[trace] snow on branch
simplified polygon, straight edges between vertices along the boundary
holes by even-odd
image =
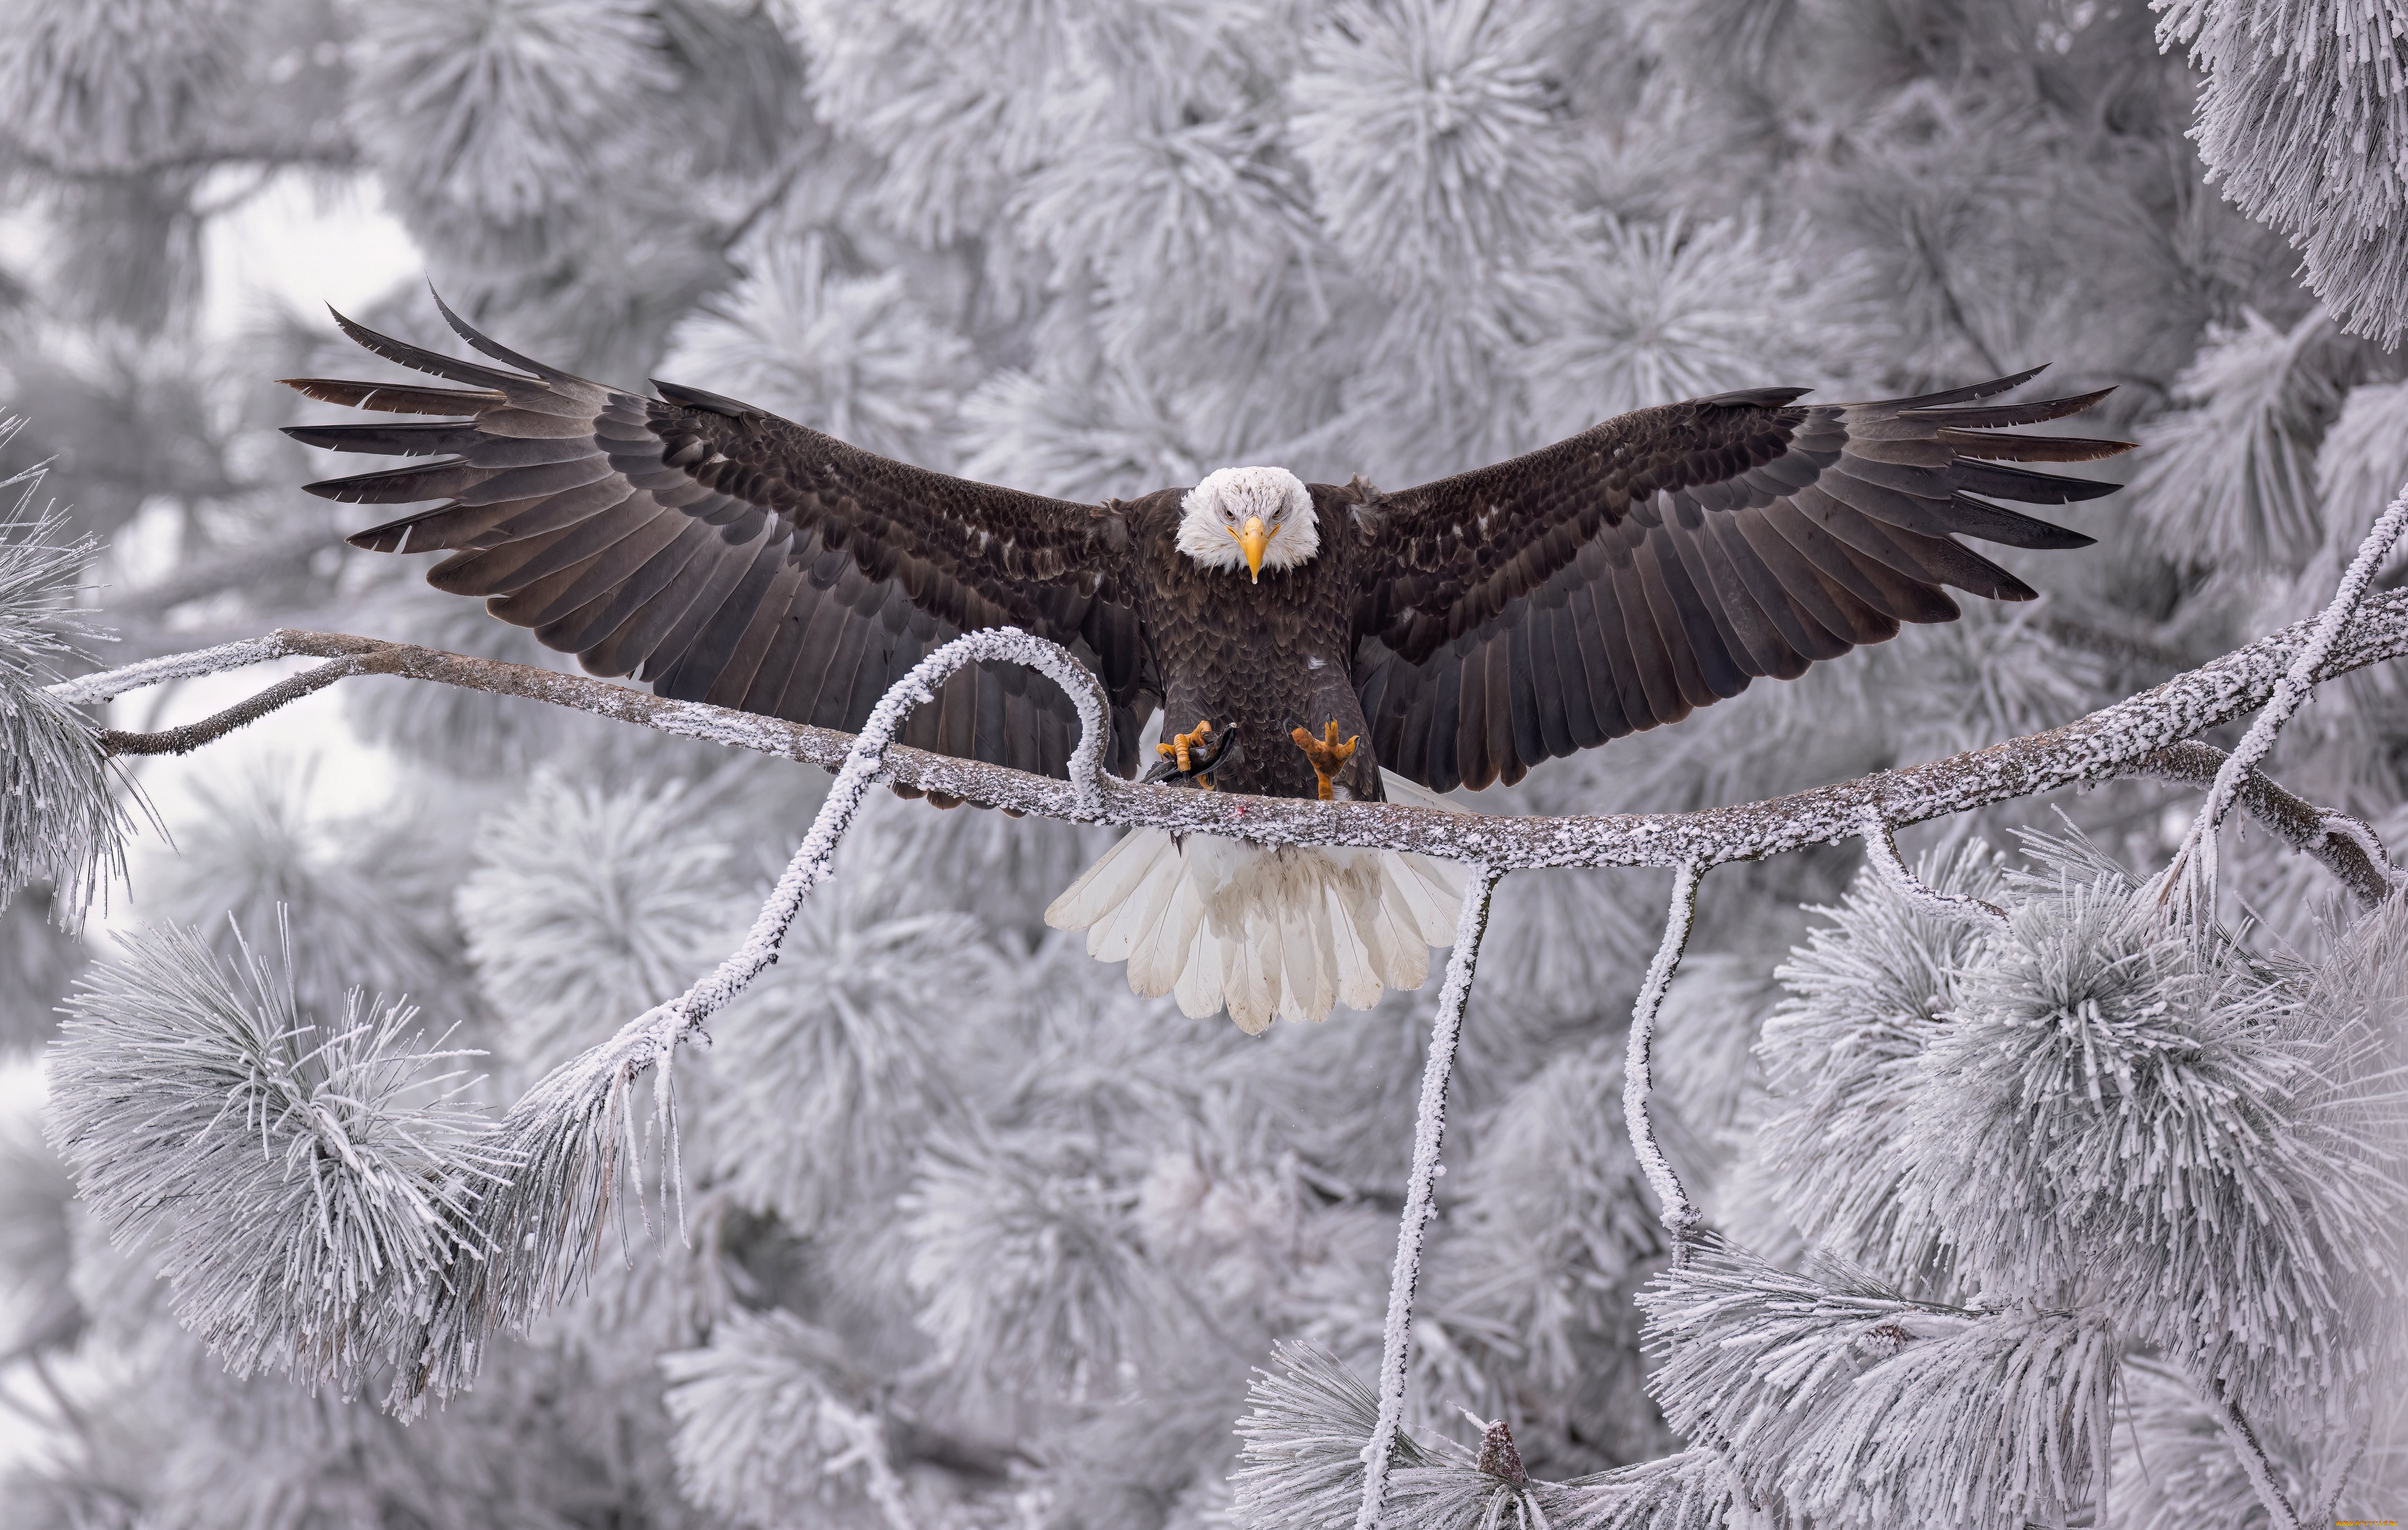
[[[2179,886],[2188,905],[2203,911],[2213,908],[2215,875],[2214,836],[2247,776],[2272,749],[2282,727],[2328,673],[2328,660],[2361,602],[2372,580],[2408,525],[2408,485],[2404,485],[2371,529],[2340,581],[2338,588],[2239,746],[2219,768],[2208,795],[2160,883],[2160,897]]]
[[[1403,1412],[1409,1377],[1411,1319],[1428,1221],[1435,1213],[1435,1186],[1443,1135],[1445,1098],[1481,941],[1487,923],[1494,890],[1502,873],[1478,866],[1465,894],[1445,980],[1439,1001],[1421,1087],[1405,1208],[1402,1214],[1384,1325],[1376,1420],[1363,1457],[1369,1466],[1355,1521],[1357,1530],[1373,1530],[1380,1523],[1393,1446]]]
[[[2067,725],[1964,753],[1766,801],[1686,813],[1508,817],[1461,815],[1393,804],[1313,803],[1140,786],[1079,767],[1080,784],[900,746],[882,749],[875,779],[1028,815],[1226,836],[1261,843],[1387,847],[1507,871],[1541,866],[1712,866],[1859,836],[1865,810],[1876,807],[1893,829],[2043,792],[2141,772],[2152,754],[2262,706],[2308,644],[2314,624],[2302,622]],[[180,655],[69,682],[54,693],[66,700],[95,701],[154,682],[165,672],[189,676],[287,655],[357,659],[355,673],[389,675],[534,699],[705,741],[836,767],[850,756],[854,736],[652,694],[607,680],[362,637],[287,630],[216,651],[226,657],[203,668],[199,655]],[[2319,680],[2408,653],[2408,590],[2366,598],[2316,669]],[[1033,638],[1029,652],[1067,653]]]
[[[1940,918],[1976,923],[2004,922],[2008,916],[2000,906],[1968,894],[1941,892],[1922,880],[1902,860],[1891,827],[1877,809],[1869,809],[1864,816],[1863,834],[1869,863],[1893,891]]]
[[[1686,864],[1678,868],[1662,941],[1650,965],[1633,1008],[1624,1076],[1624,1112],[1634,1152],[1660,1203],[1662,1220],[1670,1237],[1676,1264],[1684,1260],[1703,1223],[1703,1212],[1691,1199],[1658,1141],[1651,1111],[1653,1042],[1661,1002],[1684,953],[1694,922],[1699,867]]]
[[[2363,905],[2372,906],[2408,885],[2408,872],[2392,863],[2372,827],[2355,816],[2323,808],[2290,793],[2253,767],[2241,777],[2234,800],[2293,848],[2328,867]],[[2133,763],[2124,774],[2153,777],[2204,788],[2213,785],[2229,756],[2216,747],[2194,739],[2156,751]]]

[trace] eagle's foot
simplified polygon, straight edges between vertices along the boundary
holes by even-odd
[[[1297,747],[1305,752],[1316,774],[1318,800],[1333,800],[1333,777],[1353,755],[1359,742],[1359,736],[1339,742],[1339,722],[1332,721],[1326,724],[1323,737],[1317,740],[1301,725],[1293,729],[1291,736]]]
[[[1171,741],[1157,744],[1158,754],[1166,758],[1176,758],[1178,776],[1188,777],[1195,773],[1194,756],[1203,751],[1205,742],[1213,730],[1210,720],[1202,720],[1190,731],[1173,734]],[[1205,791],[1213,789],[1209,775],[1198,778],[1198,783]]]

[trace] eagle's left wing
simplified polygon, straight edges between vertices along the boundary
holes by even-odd
[[[2100,496],[2119,486],[2000,465],[2094,460],[2128,450],[2128,443],[2000,431],[2081,412],[2104,393],[2018,404],[1984,402],[2030,379],[2029,372],[1952,392],[1873,403],[1799,406],[1798,389],[1759,389],[1635,411],[1536,452],[1388,496],[1354,491],[1363,549],[1355,609],[1355,684],[1381,765],[1438,791],[1517,780],[1538,762],[1683,717],[1766,676],[1795,678],[1812,663],[1894,636],[1901,622],[1947,622],[1959,614],[1943,585],[1996,599],[2033,599],[2029,587],[1956,540],[1956,534],[2024,548],[2076,548],[2091,539],[1976,496],[2053,505]]]
[[[444,317],[469,344],[514,371],[443,356],[337,319],[354,340],[384,358],[464,386],[448,388],[293,379],[309,397],[374,410],[459,418],[437,422],[291,427],[287,433],[316,447],[437,460],[307,486],[326,498],[367,504],[444,503],[353,536],[353,545],[380,551],[451,551],[427,577],[440,590],[485,597],[490,610],[603,675],[637,675],[663,694],[855,732],[888,688],[931,650],[968,629],[1013,625],[1064,644],[1104,680],[1113,704],[1112,765],[1133,775],[1140,730],[1154,701],[1137,610],[1121,587],[1131,536],[1119,512],[943,475],[880,456],[730,399],[663,383],[655,399],[580,379],[502,348],[443,308]],[[1012,664],[965,667],[907,721],[902,743],[1060,777],[1079,736],[1077,711],[1056,686]]]

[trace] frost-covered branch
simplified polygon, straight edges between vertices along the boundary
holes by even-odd
[[[1687,813],[1509,817],[1460,815],[1392,804],[1312,803],[1138,786],[1108,776],[1096,782],[1100,799],[1055,779],[899,746],[884,750],[877,779],[1032,816],[1234,836],[1260,843],[1387,847],[1510,870],[1547,866],[1712,865],[1856,838],[1870,807],[1896,828],[2017,798],[2128,774],[2146,757],[2261,706],[2310,640],[2314,624],[2302,622],[2067,725],[1960,754],[1765,801]],[[684,736],[834,767],[846,760],[853,735],[657,695],[602,679],[344,635],[282,631],[201,655],[175,655],[57,687],[60,699],[92,702],[150,683],[290,655],[360,659],[357,673],[391,675],[538,700]],[[2408,654],[2408,590],[2368,598],[2317,667],[2320,679]]]
[[[1869,810],[1864,816],[1864,839],[1870,864],[1893,891],[1941,918],[1977,923],[2004,922],[2008,916],[1998,905],[1966,894],[1941,892],[1922,880],[1903,863],[1891,827],[1878,810]]]
[[[317,1201],[363,1200],[375,1213],[360,1236],[294,1221],[251,1227],[258,1247],[226,1243],[214,1222],[197,1223],[183,1282],[201,1292],[232,1286],[258,1306],[210,1323],[202,1310],[190,1320],[240,1368],[267,1360],[314,1379],[354,1387],[371,1367],[392,1376],[389,1405],[407,1412],[469,1384],[495,1331],[521,1328],[554,1305],[587,1271],[640,1156],[631,1096],[638,1080],[656,1067],[654,1128],[675,1168],[674,1051],[768,966],[807,897],[831,875],[833,856],[882,767],[882,755],[908,715],[961,665],[978,660],[1022,663],[1057,679],[1080,708],[1084,728],[1070,765],[1085,786],[1071,788],[1094,811],[1106,727],[1101,689],[1065,650],[1012,630],[967,634],[931,653],[886,693],[852,745],[834,787],[739,949],[676,999],[652,1009],[538,1080],[499,1123],[416,1177],[444,1186],[440,1200],[394,1198],[401,1178],[351,1151],[347,1137],[321,1148],[322,1108],[269,1101],[251,1113],[310,1111],[311,1131],[288,1130],[292,1153],[340,1160]],[[122,1080],[120,1055],[141,1058],[140,1037],[154,1039],[151,1091],[200,1122],[246,1088],[179,1072],[175,1037],[192,1015],[231,1033],[226,1067],[248,1077],[301,1031],[290,989],[254,973],[255,998],[229,991],[204,950],[187,939],[101,992],[85,1074],[62,1081],[63,1113],[84,1183],[113,1202],[121,1237],[165,1205],[164,1186],[188,1174],[186,1137],[208,1142]],[[302,1284],[330,1294],[294,1314],[249,1284],[279,1258],[292,1265],[320,1247],[330,1272]],[[356,661],[364,668],[390,656],[372,652]],[[231,1185],[250,1180],[209,1170]]]
[[[1682,815],[1485,819],[1377,804],[1301,803],[1131,785],[1102,772],[1106,701],[1096,680],[1060,647],[1009,629],[968,634],[933,653],[882,698],[858,737],[661,697],[595,679],[352,636],[287,632],[207,655],[168,659],[36,693],[47,703],[96,700],[161,679],[304,653],[337,662],[296,680],[378,672],[539,699],[719,743],[841,767],[837,784],[740,949],[705,979],[540,1080],[476,1147],[512,1170],[440,1217],[441,1277],[401,1321],[389,1312],[345,1326],[345,1345],[379,1348],[367,1356],[294,1344],[295,1366],[329,1379],[355,1377],[362,1359],[392,1376],[391,1405],[405,1409],[469,1384],[495,1331],[520,1328],[554,1304],[589,1268],[640,1150],[632,1093],[655,1066],[655,1126],[663,1151],[676,1152],[670,1071],[676,1049],[775,960],[780,939],[816,886],[871,785],[885,781],[1056,818],[1221,833],[1270,843],[1395,846],[1484,866],[1484,883],[1517,866],[1674,864],[1680,872],[1665,936],[1635,1012],[1626,1108],[1636,1147],[1678,1246],[1686,1246],[1702,1219],[1648,1130],[1647,1051],[1652,1018],[1682,954],[1698,878],[1714,864],[1858,836],[1874,809],[1885,823],[1908,822],[2082,780],[2106,779],[2256,704],[2301,663],[2311,633],[2303,623],[2066,727],[1943,760],[1759,804]],[[1080,708],[1083,725],[1068,782],[892,745],[904,718],[957,665],[975,660],[1029,665],[1059,681]],[[1433,1037],[1383,1354],[1378,1412],[1391,1439],[1398,1415],[1419,1246],[1436,1174],[1445,1087],[1486,897],[1469,900]],[[2326,675],[2408,651],[2408,593],[2371,600],[2314,669]],[[1358,1513],[1376,1518],[1387,1456],[1374,1442]]]
[[[1394,1445],[1403,1410],[1409,1375],[1411,1321],[1427,1224],[1432,1215],[1444,1124],[1445,1096],[1461,1032],[1462,1021],[1499,871],[1478,866],[1464,895],[1446,979],[1439,999],[1421,1087],[1407,1193],[1390,1284],[1378,1387],[1378,1413],[1366,1452],[1367,1477],[1355,1522],[1357,1530],[1371,1530],[1379,1523]]]
[[[2358,608],[2372,579],[2408,526],[2408,485],[2404,485],[2369,532],[2341,580],[2335,593],[2279,680],[2261,712],[2231,755],[2223,764],[2173,862],[2163,876],[2164,889],[2183,882],[2196,906],[2207,907],[2214,881],[2214,836],[2239,793],[2243,779],[2272,749],[2280,731],[2320,679],[2329,677],[2328,661]]]
[[[2326,809],[2292,794],[2254,768],[2241,780],[2235,802],[2295,849],[2329,868],[2361,903],[2372,905],[2408,884],[2408,874],[2393,863],[2372,827],[2354,816]],[[2133,763],[2127,773],[2203,787],[2212,786],[2229,755],[2212,745],[2194,739],[2157,751]]]
[[[1652,1051],[1661,1001],[1677,969],[1694,923],[1699,866],[1685,864],[1677,870],[1662,940],[1650,965],[1632,1012],[1624,1077],[1624,1112],[1635,1156],[1660,1201],[1662,1221],[1670,1236],[1675,1262],[1684,1262],[1703,1223],[1703,1214],[1689,1196],[1658,1141],[1652,1115]]]
[[[2272,1465],[2254,1428],[2227,1384],[2212,1377],[2197,1380],[2232,1448],[2245,1477],[2270,1515],[2273,1530],[2300,1530],[2297,1511],[2273,1476]]]
[[[49,687],[49,694],[64,705],[88,705],[155,684],[221,673],[304,652],[282,640],[293,635],[280,630],[261,637],[245,639],[185,652],[163,655],[117,668],[62,681]],[[377,646],[372,640],[351,639],[354,644]]]
[[[182,755],[204,746],[293,702],[309,695],[350,674],[361,672],[357,659],[337,659],[289,678],[204,720],[149,734],[107,730],[100,735],[101,751],[108,756],[170,754]]]

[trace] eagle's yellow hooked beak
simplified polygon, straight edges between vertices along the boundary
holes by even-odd
[[[1267,528],[1261,517],[1248,517],[1241,529],[1224,528],[1242,548],[1253,582],[1259,582],[1259,573],[1266,549],[1270,538],[1280,529],[1276,525]]]

